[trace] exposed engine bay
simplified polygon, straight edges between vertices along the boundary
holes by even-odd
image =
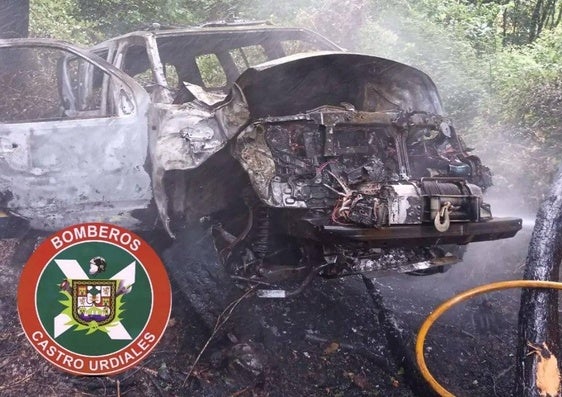
[[[305,268],[330,276],[386,270],[395,270],[415,274],[429,274],[461,260],[464,245],[468,242],[502,238],[514,235],[521,226],[519,219],[500,220],[492,218],[490,206],[483,201],[483,192],[492,184],[490,170],[482,165],[478,157],[471,155],[450,121],[442,113],[438,95],[429,77],[417,70],[388,60],[349,54],[339,54],[303,58],[275,66],[267,65],[261,70],[249,70],[237,81],[251,115],[250,120],[231,142],[230,152],[247,173],[256,198],[250,223],[241,237],[230,239],[236,245],[247,240],[234,267],[247,273],[265,275],[290,261],[300,261]],[[270,84],[273,72],[286,76],[283,87]]]
[[[451,125],[439,116],[430,114],[382,113],[370,113],[327,107],[323,107],[295,117],[273,117],[262,119],[243,132],[237,139],[236,156],[250,175],[253,185],[261,200],[275,208],[304,208],[320,210],[332,207],[329,218],[332,223],[344,225],[351,224],[374,227],[432,222],[439,211],[446,207],[449,219],[457,221],[479,221],[481,216],[488,218],[492,215],[487,208],[482,209],[482,191],[492,183],[489,170],[481,165],[477,157],[468,155]]]
[[[490,171],[474,156],[468,155],[450,122],[435,114],[394,112],[367,113],[341,107],[327,106],[293,117],[267,117],[253,123],[237,139],[233,153],[248,173],[258,198],[274,213],[286,208],[285,214],[278,219],[278,225],[290,235],[324,243],[330,238],[318,229],[324,227],[372,229],[381,231],[385,228],[406,225],[430,225],[437,233],[446,233],[452,222],[477,222],[491,218],[490,207],[483,202],[482,191],[491,184]],[[454,263],[462,258],[456,245],[423,247],[425,240],[412,238],[408,245],[412,248],[404,249],[404,241],[372,241],[323,244],[322,257],[332,266],[323,273],[360,272],[389,269],[411,271]]]

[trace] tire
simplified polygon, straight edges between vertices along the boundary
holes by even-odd
[[[14,253],[11,259],[12,266],[21,267],[25,265],[32,254],[41,241],[44,236],[41,232],[34,230],[30,230],[21,237],[20,237]]]
[[[176,232],[176,238],[169,248],[164,251],[162,257],[175,289],[174,294],[181,293],[183,301],[190,305],[192,310],[208,329],[213,329],[218,317],[227,305],[240,294],[220,260],[214,242],[211,228],[196,224],[190,224]]]

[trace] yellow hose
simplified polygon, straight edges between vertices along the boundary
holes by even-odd
[[[425,362],[424,353],[424,345],[425,339],[430,328],[439,317],[453,306],[477,295],[489,292],[507,289],[520,288],[552,288],[562,290],[562,282],[527,280],[511,280],[492,283],[473,288],[457,295],[441,304],[439,307],[428,316],[420,328],[417,338],[415,348],[416,356],[416,360],[423,376],[433,389],[442,397],[453,397],[455,396],[439,384],[429,371]]]

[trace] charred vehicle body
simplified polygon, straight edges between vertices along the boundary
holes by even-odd
[[[327,40],[307,30],[248,25],[161,30],[135,32],[100,43],[86,52],[65,44],[42,41],[3,41],[0,48],[5,80],[27,69],[16,63],[23,60],[35,65],[25,78],[35,78],[46,68],[45,61],[30,60],[29,51],[56,51],[60,56],[50,61],[53,75],[47,84],[52,87],[51,114],[32,116],[16,95],[1,106],[0,207],[9,216],[3,219],[26,218],[34,228],[47,230],[82,221],[108,221],[137,229],[154,227],[157,220],[170,235],[178,234],[176,246],[195,244],[194,229],[206,236],[213,253],[202,262],[215,260],[240,279],[277,279],[293,274],[335,276],[371,271],[394,270],[424,274],[460,260],[459,248],[470,242],[512,237],[522,226],[519,218],[494,218],[481,193],[492,184],[490,171],[466,147],[443,110],[434,82],[422,71],[390,60],[345,52]],[[187,229],[188,239],[180,232]]]

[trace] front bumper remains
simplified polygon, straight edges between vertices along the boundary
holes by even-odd
[[[450,226],[446,232],[439,232],[432,224],[398,225],[376,228],[369,228],[350,225],[322,225],[315,219],[303,219],[291,227],[291,234],[328,243],[364,243],[371,247],[406,247],[427,246],[447,244],[454,244],[463,245],[473,242],[496,240],[513,237],[522,227],[522,218],[493,218],[476,222],[451,222]]]

